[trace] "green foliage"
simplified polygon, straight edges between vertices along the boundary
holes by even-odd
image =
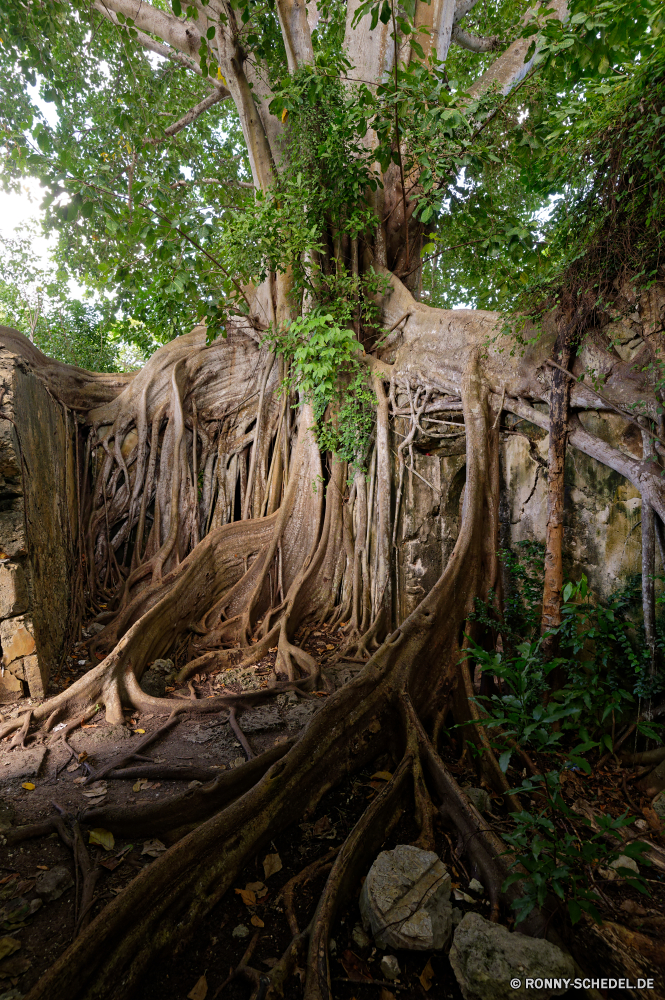
[[[515,882],[522,883],[522,895],[515,899],[513,907],[518,921],[524,920],[534,908],[543,906],[551,892],[566,903],[572,923],[577,923],[584,910],[600,923],[601,919],[597,906],[599,897],[590,883],[590,874],[602,867],[607,868],[622,855],[635,859],[642,865],[649,866],[651,862],[644,855],[649,845],[640,842],[624,843],[617,834],[634,820],[626,814],[616,818],[601,813],[595,818],[599,829],[594,831],[590,819],[572,813],[561,794],[560,773],[551,772],[523,784],[513,793],[536,794],[543,803],[542,809],[510,814],[515,824],[513,831],[503,834],[503,839],[515,849],[515,864],[527,869],[528,878],[522,872],[510,874],[503,884],[504,891]],[[616,870],[625,878],[626,883],[644,894],[649,895],[644,878],[631,870],[620,867]],[[622,845],[620,850],[608,840],[611,836]]]
[[[594,831],[589,820],[571,812],[561,790],[569,771],[591,776],[593,756],[612,751],[616,725],[639,713],[639,698],[653,695],[663,688],[663,676],[649,674],[650,661],[635,613],[638,607],[639,581],[631,581],[603,605],[591,602],[586,577],[564,584],[561,626],[539,636],[542,591],[542,546],[523,542],[516,552],[501,552],[508,579],[505,615],[497,617],[492,594],[487,603],[479,602],[472,619],[502,635],[502,650],[487,650],[468,637],[465,655],[499,683],[499,692],[476,699],[503,773],[517,763],[517,748],[536,755],[543,772],[522,783],[513,793],[530,796],[532,808],[511,815],[515,828],[502,836],[516,851],[516,860],[530,875],[511,874],[503,887],[521,881],[523,893],[512,905],[521,921],[537,906],[542,906],[551,891],[566,903],[573,923],[585,912],[600,920],[589,874],[608,866],[622,854],[648,865],[643,853],[646,845],[609,838],[634,820],[625,814],[617,818],[601,814],[596,819],[600,830]],[[543,643],[555,637],[559,655],[547,661],[543,656]],[[645,880],[631,872],[623,872],[629,884],[646,893]],[[638,726],[645,736],[659,738],[658,727],[642,721]],[[564,681],[552,692],[550,678],[556,668]],[[659,623],[659,649],[664,650],[662,617]]]
[[[283,334],[269,334],[265,339],[276,352],[285,358],[290,367],[284,391],[298,391],[301,401],[312,403],[317,439],[321,450],[334,452],[342,459],[359,467],[363,465],[374,423],[375,399],[368,383],[366,367],[361,360],[363,351],[352,330],[339,324],[329,312],[316,307],[311,313],[294,320]],[[334,410],[327,420],[325,414],[332,404]]]
[[[119,356],[119,345],[109,334],[113,320],[108,314],[109,302],[93,305],[72,298],[62,274],[36,260],[31,245],[34,233],[9,239],[0,236],[0,324],[15,328],[28,337],[46,354],[59,360],[95,371],[119,371],[122,363]]]

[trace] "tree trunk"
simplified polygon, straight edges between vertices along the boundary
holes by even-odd
[[[542,654],[546,661],[556,656],[556,637],[550,633],[561,623],[561,608],[563,580],[563,552],[565,485],[564,480],[568,414],[570,394],[570,380],[567,374],[573,352],[569,342],[568,327],[559,332],[552,357],[562,369],[551,366],[550,413],[549,430],[547,494],[547,513],[544,581],[541,630],[543,635]],[[561,678],[556,676],[552,678],[555,687],[561,683]]]

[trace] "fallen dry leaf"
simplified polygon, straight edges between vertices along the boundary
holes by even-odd
[[[379,732],[381,729],[381,724],[377,719],[373,719],[369,724],[368,728],[370,732],[375,733]]]
[[[330,831],[332,827],[330,819],[328,815],[324,815],[315,822],[312,831],[313,835],[317,837],[322,836]]]
[[[652,830],[660,831],[662,824],[662,820],[651,806],[646,806],[642,808],[642,812],[649,826]],[[22,786],[26,788],[26,785]]]
[[[21,785],[22,789],[23,788],[30,791],[35,789],[35,784],[31,782],[26,782]]]
[[[115,842],[113,834],[109,831],[102,828],[95,828],[90,831],[89,838],[89,844],[98,844],[108,851],[113,849]]]
[[[373,979],[366,963],[351,951],[348,949],[344,951],[340,961],[349,979],[359,982]]]
[[[434,975],[431,963],[429,959],[426,965],[419,977],[419,980],[423,988],[427,992],[431,988]]]
[[[74,783],[79,784],[83,784],[86,780],[86,775],[73,779]]]
[[[392,774],[387,771],[379,771],[374,774],[371,777],[372,780],[378,779],[386,782],[392,780]]]
[[[88,758],[88,754],[87,751],[83,751],[78,755],[77,760],[79,764],[84,762]]]
[[[395,1000],[395,997],[393,993],[385,988],[382,988],[381,994],[380,996],[380,1000]]]
[[[326,650],[332,650],[335,648],[333,644],[326,644]]]
[[[264,875],[266,879],[278,872],[282,869],[282,862],[279,854],[275,853],[266,856],[263,861]]]
[[[187,995],[188,1000],[205,1000],[208,990],[207,980],[203,974],[192,989]]]
[[[264,922],[256,915],[252,915],[250,922],[253,926],[261,928],[265,926]]]
[[[136,734],[145,734],[145,729],[139,728],[138,729],[134,729],[133,732]]]
[[[247,906],[251,906],[256,904],[256,896],[254,892],[248,889],[244,889],[236,888],[235,893],[241,896],[242,900]]]
[[[67,772],[72,772],[76,771],[79,767],[78,761],[75,761],[72,763],[66,768]]]
[[[35,867],[40,870],[46,871],[49,870],[49,867],[44,865],[36,865]]]
[[[132,787],[133,792],[139,792],[148,786],[148,780],[144,778],[141,778],[136,781]]]
[[[0,977],[5,978],[19,976],[28,970],[31,966],[30,960],[26,957],[17,955],[2,962],[0,969]]]
[[[246,884],[245,889],[251,891],[255,892],[258,899],[268,891],[264,883],[260,882],[254,882]]]
[[[142,855],[146,854],[153,857],[158,857],[167,850],[166,846],[158,839],[154,839],[144,842],[143,850],[141,852]]]
[[[21,942],[14,938],[7,936],[3,937],[0,937],[0,960],[1,960],[12,954],[16,951],[21,948]]]

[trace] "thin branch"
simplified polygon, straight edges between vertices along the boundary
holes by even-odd
[[[473,52],[479,53],[495,51],[500,45],[501,41],[500,36],[481,37],[466,32],[456,25],[452,29],[451,40],[461,47]]]
[[[152,138],[144,140],[146,145],[156,145],[165,141],[165,139],[176,135],[194,121],[202,114],[210,108],[230,96],[229,92],[224,88],[216,90],[205,98],[198,104],[185,113],[180,119],[165,129],[162,137]]]
[[[551,359],[548,359],[545,363],[558,369],[566,374],[567,377],[593,393],[618,414],[622,416],[637,427],[641,432],[647,434],[664,446],[665,446],[665,440],[648,428],[642,425],[631,415],[620,408],[607,397],[589,385],[585,382],[579,382],[577,378],[571,373],[567,371]]]

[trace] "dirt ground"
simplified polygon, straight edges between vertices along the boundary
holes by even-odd
[[[244,766],[247,755],[225,715],[185,716],[137,757],[131,758],[142,741],[166,722],[162,715],[127,713],[124,725],[108,726],[101,712],[61,741],[57,730],[29,737],[25,748],[0,746],[0,831],[48,818],[57,809],[75,816],[92,805],[124,806],[163,799],[206,781],[221,771]],[[247,981],[231,975],[243,959],[258,970],[270,970],[292,939],[283,887],[319,859],[332,858],[384,780],[380,773],[394,770],[395,763],[388,755],[369,772],[360,774],[324,797],[314,815],[283,832],[239,876],[234,887],[212,911],[193,939],[167,961],[162,961],[141,990],[142,1000],[214,1000],[247,1000],[253,989]],[[0,1000],[20,1000],[73,939],[80,899],[71,852],[53,832],[0,849]],[[396,952],[401,975],[389,982],[380,971],[382,952],[362,933],[358,900],[361,883],[333,927],[332,971],[335,1000],[422,1000],[427,997],[460,999],[462,995],[446,957],[440,953]],[[88,845],[91,861],[98,871],[93,904],[86,918],[91,919],[145,867],[166,850],[171,840],[109,838],[102,830]],[[291,692],[277,695],[272,702],[239,713],[240,728],[255,755],[302,732],[326,695],[303,697]],[[476,873],[466,869],[442,824],[436,819],[437,852],[452,873],[454,907],[490,915],[486,899],[469,897],[469,883]],[[231,690],[268,685],[272,657],[238,678],[228,671],[210,677],[198,676],[175,691],[184,698],[206,698],[225,687]],[[302,931],[311,920],[330,866],[295,884],[292,913]],[[476,775],[452,742],[446,753],[448,766],[462,786],[476,784]],[[403,815],[383,848],[416,841],[418,833],[412,816]],[[130,778],[108,775],[97,783],[83,784],[87,775],[112,759],[136,771]],[[78,650],[53,684],[59,690],[93,664]],[[323,658],[335,648],[340,637],[319,629],[308,637],[306,648]],[[183,769],[178,780],[157,780],[136,775],[152,765]],[[665,913],[665,888],[658,874],[652,900],[629,903]],[[301,1000],[304,968],[286,983],[285,1000]],[[614,884],[607,890],[617,908],[636,895]],[[168,667],[153,671],[149,683],[169,688]],[[1,708],[4,718],[26,711],[27,699]],[[337,683],[360,666],[351,662],[338,665]],[[43,889],[46,876],[57,880],[57,898]],[[602,792],[610,806],[614,791]]]

